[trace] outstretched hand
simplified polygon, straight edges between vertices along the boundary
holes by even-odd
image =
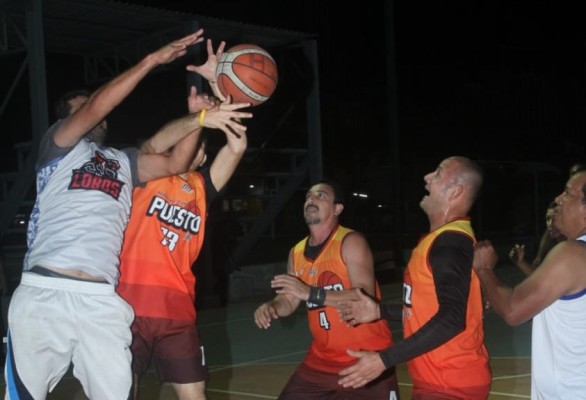
[[[211,39],[207,39],[207,48],[208,58],[205,63],[199,66],[192,65],[188,65],[186,68],[188,71],[197,73],[209,82],[211,83],[215,83],[216,77],[216,71],[218,63],[223,53],[226,44],[223,40],[216,51],[214,53]]]
[[[524,245],[515,244],[509,253],[509,257],[515,264],[519,264],[520,262],[524,261],[525,255],[525,249]]]
[[[247,119],[252,118],[253,114],[249,112],[237,111],[243,108],[250,107],[250,103],[238,103],[232,104],[227,101],[220,104],[220,106],[208,110],[202,120],[203,124],[203,127],[219,129],[223,131],[228,135],[231,134],[240,137],[246,132],[247,127],[241,123],[241,119]]]
[[[170,63],[182,56],[186,54],[188,45],[189,46],[203,41],[203,29],[199,29],[198,31],[182,38],[172,42],[151,54],[152,58],[157,65]]]
[[[207,43],[207,48],[208,58],[204,64],[200,66],[189,65],[185,68],[189,71],[197,73],[207,80],[215,96],[222,101],[228,100],[224,94],[221,91],[216,80],[216,71],[219,61],[223,54],[226,42],[222,41],[219,46],[216,52],[213,51],[212,41],[208,38]]]

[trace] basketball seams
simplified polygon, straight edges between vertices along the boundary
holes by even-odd
[[[225,74],[240,91],[252,99],[261,102],[265,102],[268,98],[267,96],[263,96],[246,86],[237,76],[231,72]]]
[[[222,68],[221,72],[218,76],[222,74],[226,75],[238,89],[242,91],[246,95],[252,99],[261,102],[267,101],[268,97],[264,96],[254,91],[247,86],[234,72],[232,68],[232,63],[228,64],[228,63],[224,66],[227,68]]]
[[[240,56],[250,54],[259,54],[264,56],[271,60],[275,64],[276,64],[274,60],[270,54],[265,51],[256,49],[243,49],[241,50],[231,51],[222,55],[220,62],[233,62],[233,60]]]
[[[236,65],[251,69],[268,78],[268,79],[276,84],[277,82],[271,75],[263,71],[256,68],[254,68],[248,64],[245,63],[233,62],[230,67],[230,69],[232,65]],[[234,73],[232,68],[230,72]]]
[[[243,44],[231,48],[221,56],[216,69],[216,76],[219,88],[224,94],[232,94],[232,97],[235,102],[251,102],[253,106],[262,103],[269,99],[278,84],[277,67],[275,61],[269,53],[260,47],[250,44]]]
[[[217,68],[217,73],[218,77],[221,73],[227,74],[227,71],[234,73],[233,68],[232,70],[232,65],[236,65],[251,69],[260,74],[263,75],[276,84],[277,80],[272,76],[264,71],[254,67],[246,63],[238,62],[220,62]]]

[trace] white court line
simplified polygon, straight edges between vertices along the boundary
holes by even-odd
[[[253,365],[261,363],[265,361],[273,360],[294,355],[304,354],[308,351],[305,349],[302,351],[296,352],[275,356],[254,360],[243,363],[237,364],[217,368],[210,367],[210,372],[215,372],[224,370],[232,368],[250,365]],[[296,362],[297,365],[300,362]]]
[[[495,356],[493,357],[489,357],[492,359],[531,359],[531,356]]]
[[[277,399],[277,396],[270,396],[252,393],[234,391],[224,390],[206,388],[207,392],[223,393],[221,394],[237,395],[255,398],[262,399]]]
[[[246,318],[242,318],[232,319],[221,321],[220,322],[204,324],[200,325],[198,323],[198,328],[204,328],[211,327],[219,325],[226,325],[230,323],[246,321],[252,321],[253,319],[254,318],[247,317]]]
[[[510,375],[498,377],[493,377],[493,381],[499,380],[512,379],[519,378],[530,377],[531,375],[531,373],[526,373],[528,374]]]
[[[263,399],[277,399],[278,397],[243,392],[222,390],[216,389],[212,389],[208,387],[207,390],[211,392],[239,395],[256,398]],[[493,391],[491,389],[490,395],[506,397],[512,398],[527,399],[531,399],[530,395],[517,394]],[[249,362],[247,363],[243,363],[236,365],[223,367],[218,369],[210,369],[210,372],[215,372],[240,366],[250,365],[256,362]],[[522,374],[520,375],[515,375],[505,376],[497,378],[493,378],[493,381],[497,380],[506,379],[511,379],[521,377],[526,377],[531,375],[529,374]],[[398,382],[398,385],[404,387],[413,387],[412,383],[408,383]],[[268,358],[262,359],[255,361],[258,362],[273,359],[279,357],[272,357]],[[299,354],[297,353],[292,353],[288,355]]]
[[[510,393],[506,393],[500,392],[490,391],[490,395],[518,398],[529,399],[531,398],[530,395],[514,394]]]

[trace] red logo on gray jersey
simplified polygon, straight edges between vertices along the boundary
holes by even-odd
[[[109,159],[102,153],[96,150],[94,156],[80,168],[73,170],[72,178],[69,185],[69,189],[97,190],[107,194],[117,200],[125,183],[117,179],[120,166],[119,160],[113,159]]]

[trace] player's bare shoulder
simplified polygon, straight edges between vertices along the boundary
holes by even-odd
[[[544,261],[545,264],[551,267],[556,267],[561,270],[567,279],[571,280],[571,284],[574,288],[573,292],[577,292],[586,288],[586,243],[575,240],[567,240],[556,245],[548,255]]]
[[[351,248],[355,246],[364,246],[369,247],[369,246],[368,242],[365,236],[362,232],[356,231],[355,232],[354,230],[349,232],[344,236],[343,241],[343,247],[347,247]]]

